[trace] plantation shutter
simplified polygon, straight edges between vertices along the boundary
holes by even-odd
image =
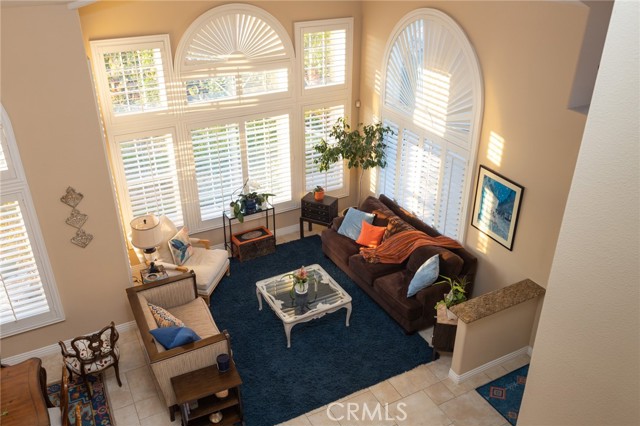
[[[396,197],[395,185],[396,179],[398,147],[398,142],[399,130],[398,125],[388,120],[384,120],[384,126],[390,128],[393,132],[384,134],[385,151],[387,164],[385,168],[381,169],[379,185],[379,192],[384,194],[392,199]]]
[[[122,163],[127,191],[132,218],[149,213],[168,216],[177,225],[183,224],[183,218],[180,193],[179,189],[172,134],[145,137],[121,142],[118,145]]]
[[[347,46],[347,32],[344,28],[335,30],[316,32],[306,32],[303,36],[303,60],[304,88],[322,87],[345,84],[346,80],[346,74],[347,60],[346,56]]]
[[[240,133],[238,124],[224,124],[191,131],[195,169],[200,207],[201,220],[208,220],[220,217],[231,201],[232,192],[243,185],[241,149],[240,144]]]
[[[396,198],[403,207],[411,211],[416,212],[418,205],[417,200],[420,183],[420,175],[422,155],[421,150],[419,146],[420,142],[419,136],[405,128],[402,133],[399,179],[401,183],[398,187],[396,194]]]
[[[441,159],[442,151],[440,146],[425,138],[423,144],[420,175],[419,198],[417,212],[420,217],[428,224],[434,226],[436,217],[437,203],[441,169]]]
[[[329,145],[335,143],[335,139],[328,137],[332,127],[340,117],[344,117],[344,105],[328,107],[305,110],[304,114],[305,132],[305,190],[312,191],[316,186],[320,185],[327,191],[342,189],[344,185],[344,165],[343,161],[339,161],[331,165],[327,172],[320,172],[318,169],[319,165],[315,163],[316,159],[320,158],[320,154],[314,150],[314,146],[318,144],[322,139],[326,140]]]
[[[248,121],[245,124],[247,151],[248,178],[259,183],[261,187],[258,192],[263,193],[272,193],[276,195],[268,200],[273,204],[290,201],[292,197],[291,192],[291,176],[289,116],[285,114],[279,116],[264,118]]]
[[[162,53],[160,48],[142,49],[103,53],[102,57],[108,90],[108,99],[112,111],[115,116],[166,109],[168,105],[168,100],[162,61]]]
[[[26,223],[22,213],[21,203],[17,200],[8,201],[4,200],[0,206],[0,277],[2,284],[0,291],[0,324],[9,323],[49,312],[49,307],[36,261]]]
[[[459,238],[464,219],[461,215],[462,210],[462,206],[465,201],[464,192],[464,187],[467,171],[467,160],[462,156],[452,151],[448,151],[444,163],[443,181],[440,187],[440,194],[439,219],[437,226],[441,233],[445,234],[453,238]]]

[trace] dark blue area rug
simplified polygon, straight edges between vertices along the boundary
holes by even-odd
[[[476,389],[477,392],[491,405],[512,425],[516,425],[528,373],[529,365],[526,365],[491,382]]]
[[[247,426],[278,424],[428,362],[431,358],[432,350],[418,334],[407,336],[399,326],[349,278],[322,253],[320,237],[313,236],[277,246],[275,253],[245,262],[231,259],[231,276],[223,279],[216,289],[211,299],[211,311],[220,330],[226,329],[230,334],[236,364],[243,381],[242,387],[245,418]],[[255,283],[260,280],[291,271],[302,266],[316,263],[321,265],[352,298],[352,311],[349,328],[345,326],[346,308],[318,319],[294,326],[291,333],[291,348],[287,349],[283,324],[267,303],[263,303],[263,310],[259,312]]]

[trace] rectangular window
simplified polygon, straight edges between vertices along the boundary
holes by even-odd
[[[201,221],[214,219],[220,217],[223,211],[228,208],[233,192],[243,185],[242,161],[240,139],[240,133],[238,124],[224,124],[191,130],[191,136],[200,208]]]
[[[328,136],[332,127],[340,117],[344,116],[344,105],[336,105],[338,106],[314,108],[305,110],[304,112],[305,158],[305,190],[312,191],[317,185],[321,186],[327,191],[341,190],[344,185],[344,163],[341,161],[334,163],[327,172],[320,172],[315,161],[320,155],[314,150],[314,146],[324,139],[327,143],[331,144],[336,142]]]
[[[292,200],[291,183],[291,162],[289,134],[289,115],[281,115],[274,117],[264,118],[248,121],[245,125],[247,150],[248,178],[259,183],[261,187],[259,192],[276,194],[270,201],[274,203],[282,203]]]
[[[118,141],[118,151],[124,179],[123,186],[127,192],[128,204],[131,210],[131,218],[150,213],[167,216],[177,225],[183,224],[181,198],[176,165],[173,137],[171,133],[154,136],[149,136]]]

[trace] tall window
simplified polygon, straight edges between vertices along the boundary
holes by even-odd
[[[239,190],[247,179],[260,184],[260,192],[277,194],[270,199],[281,211],[296,208],[303,193],[310,185],[322,184],[341,196],[346,186],[342,164],[336,165],[329,173],[320,175],[308,165],[313,144],[326,137],[334,121],[348,112],[351,64],[348,53],[352,42],[351,19],[295,24],[306,41],[305,47],[299,46],[299,57],[305,56],[304,64],[296,65],[293,45],[284,27],[264,10],[251,5],[230,4],[213,8],[196,19],[184,34],[176,50],[175,63],[171,63],[171,49],[168,35],[149,36],[91,42],[92,58],[118,189],[125,224],[138,215],[152,212],[166,215],[178,224],[186,224],[195,232],[218,227],[235,191]]]
[[[1,336],[5,337],[63,320],[64,316],[51,269],[26,180],[9,118],[3,107],[0,125],[1,142],[0,147],[0,175],[2,179],[0,209],[0,324]]]
[[[321,186],[333,196],[348,196],[348,175],[344,162],[334,163],[327,172],[320,172],[315,161],[320,156],[313,148],[323,139],[331,144],[335,142],[329,136],[332,127],[339,118],[347,116],[350,112],[351,96],[351,70],[353,18],[346,18],[326,21],[314,21],[295,24],[298,64],[298,71],[301,77],[300,86],[301,97],[303,101],[302,114],[304,121],[304,131],[305,167],[304,171],[306,191],[311,191],[317,186]]]
[[[393,198],[444,234],[463,240],[473,170],[479,137],[479,126],[482,113],[482,87],[480,70],[474,50],[460,27],[447,15],[432,9],[419,9],[406,16],[397,26],[389,42],[385,58],[384,88],[382,114],[384,123],[393,129],[394,134],[386,136],[388,166],[379,175],[377,191]]]

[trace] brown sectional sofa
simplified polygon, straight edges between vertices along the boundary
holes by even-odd
[[[337,232],[344,217],[339,217],[333,220],[332,225],[321,234],[323,252],[327,256],[349,276],[398,323],[408,334],[434,325],[436,312],[434,307],[449,289],[444,285],[433,285],[418,292],[414,297],[406,298],[408,286],[418,268],[433,255],[440,254],[440,274],[447,276],[467,276],[471,283],[467,288],[467,296],[471,295],[477,260],[471,253],[464,249],[448,249],[431,246],[417,248],[402,264],[367,263],[359,252],[360,245]],[[388,215],[395,215],[407,224],[433,237],[440,235],[437,231],[426,224],[384,195],[380,195],[379,199],[369,197],[361,203],[359,210],[377,214],[374,225],[383,226],[388,223]]]

